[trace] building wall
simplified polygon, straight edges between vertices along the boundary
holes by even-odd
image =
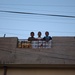
[[[4,75],[4,71],[1,67],[0,70],[0,75]]]
[[[52,47],[48,49],[44,48],[39,48],[35,49],[31,48],[30,49],[26,48],[17,48],[17,44],[18,40],[17,42],[18,39],[15,37],[7,37],[5,38],[0,38],[0,63],[3,64],[12,64],[10,63],[15,64],[75,64],[75,38],[73,37],[52,37],[53,41],[52,39]]]
[[[0,38],[0,71],[0,75],[4,75],[4,69],[2,68],[1,67],[6,66],[10,68],[7,68],[7,71],[6,75],[75,75],[75,38],[73,37],[53,37],[52,44],[52,48],[48,49],[38,48],[40,49],[35,49],[29,48],[31,49],[23,48],[17,48],[17,44],[18,40],[17,42],[18,39],[14,37],[10,38],[12,37],[8,38],[10,37],[5,37],[7,38]],[[59,69],[57,68],[58,66],[59,68]],[[41,70],[40,68],[41,66]],[[19,68],[20,67],[22,68]],[[73,69],[70,69],[71,68]]]
[[[0,37],[0,48],[7,49],[5,50],[10,49],[11,50],[17,47],[17,43],[18,39],[17,37],[6,37],[4,38]]]
[[[18,38],[16,37],[6,37],[4,38],[0,37],[0,64],[3,63],[3,64],[8,63],[12,63],[14,60],[14,56],[13,52],[15,52],[15,48],[17,48],[17,44]]]
[[[19,68],[15,69],[17,68],[12,68],[7,70],[7,74],[5,75],[75,75],[75,69],[20,69],[22,68],[18,69]],[[0,69],[0,75],[4,75],[2,74],[4,73],[2,69]]]

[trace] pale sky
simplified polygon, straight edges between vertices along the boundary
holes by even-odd
[[[48,16],[40,15],[23,14],[9,13],[4,12],[0,12],[0,37],[3,37],[4,34],[6,34],[6,37],[18,37],[20,39],[26,39],[30,36],[30,32],[33,32],[31,31],[35,32],[35,37],[37,37],[38,30],[39,31],[43,32],[42,33],[42,37],[44,37],[45,33],[44,35],[45,31],[49,31],[51,37],[52,36],[75,36],[75,18],[63,17]],[[9,11],[25,12],[36,13],[47,14],[62,15],[75,16],[75,0],[0,0],[0,10]]]

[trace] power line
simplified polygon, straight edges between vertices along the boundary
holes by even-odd
[[[37,13],[25,12],[12,11],[10,11],[0,10],[0,12],[11,13],[22,14],[35,15],[48,16],[60,17],[71,18],[75,18],[75,16],[63,15],[50,14]]]

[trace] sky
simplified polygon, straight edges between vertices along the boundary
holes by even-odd
[[[49,35],[53,37],[54,36],[58,36],[56,37],[63,36],[73,36],[74,38],[75,34],[75,18],[67,17],[50,16],[40,15],[25,14],[11,13],[4,12],[0,12],[0,37],[1,37],[5,36],[3,35],[6,34],[6,37],[18,37],[20,39],[28,39],[26,38],[30,37],[30,32],[32,32],[32,30],[35,34],[36,39],[37,37],[38,30],[39,31],[43,32],[42,33],[42,37],[46,36],[45,35],[45,31],[49,31]],[[25,12],[34,13],[47,14],[60,15],[75,16],[75,0],[0,0],[0,10],[9,11]]]

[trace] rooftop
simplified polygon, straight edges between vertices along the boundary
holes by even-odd
[[[73,65],[74,67],[75,61],[75,37],[52,37],[52,47],[50,48],[18,48],[17,43],[18,45],[18,38],[16,37],[8,37],[2,38],[1,36],[0,41],[0,65],[9,65],[13,64],[14,65],[19,65],[17,64],[23,65],[24,63],[25,67],[27,65],[31,65],[29,66],[34,65],[38,65],[38,66],[42,65],[46,67],[54,65],[58,66],[59,65],[70,65],[68,66]]]

